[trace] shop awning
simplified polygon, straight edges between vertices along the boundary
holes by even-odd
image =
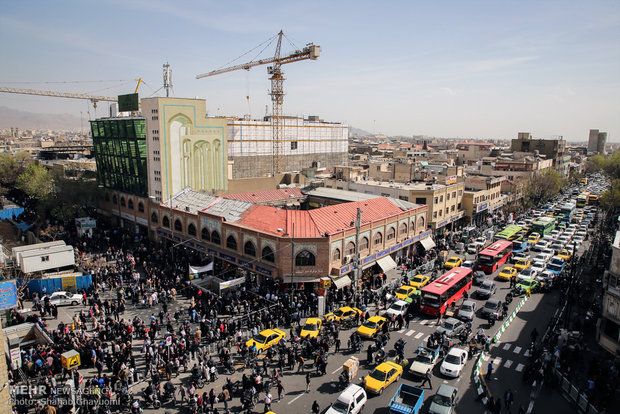
[[[397,265],[391,256],[388,255],[384,257],[378,260],[377,259],[377,264],[382,268],[383,272],[386,272],[393,269],[397,267]]]
[[[429,250],[435,247],[436,245],[432,239],[431,237],[426,237],[428,238],[423,239],[420,241],[425,250]]]
[[[337,289],[340,289],[346,286],[349,286],[352,282],[349,276],[342,276],[344,277],[336,278],[332,278],[334,285]]]

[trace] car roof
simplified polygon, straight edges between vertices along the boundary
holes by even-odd
[[[459,322],[459,320],[453,317],[448,317],[450,318],[445,319],[445,322],[454,323]]]
[[[313,317],[311,317],[306,319],[306,323],[321,323],[322,321],[321,319]]]
[[[452,354],[461,355],[464,353],[465,353],[469,352],[463,349],[458,347],[452,347],[448,353],[448,354]]]
[[[475,305],[476,303],[476,302],[468,300],[467,300],[463,302],[462,305],[468,304],[469,305],[473,305],[471,304]]]
[[[400,300],[395,301],[392,305],[408,305],[408,303],[404,301],[399,299]]]
[[[444,396],[450,398],[456,389],[458,393],[458,388],[445,384],[441,384],[436,394],[442,396]]]
[[[498,299],[490,299],[485,303],[489,303],[496,304],[500,302]]]
[[[389,370],[389,369],[401,367],[399,365],[395,363],[390,361],[386,361],[378,365],[375,369],[385,372]]]
[[[369,321],[374,321],[372,322],[378,321],[382,321],[380,320],[386,321],[386,318],[378,315],[374,315],[367,319]]]
[[[350,384],[340,395],[338,399],[348,404],[353,401],[353,399],[363,388],[358,385],[354,384]]]

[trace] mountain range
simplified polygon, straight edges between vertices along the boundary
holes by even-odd
[[[13,109],[8,107],[0,106],[0,128],[5,128],[16,127],[22,129],[38,129],[61,130],[80,130],[81,126],[81,122],[80,117],[69,114],[47,114],[35,113]],[[85,118],[82,126],[86,129],[89,129],[89,124]]]

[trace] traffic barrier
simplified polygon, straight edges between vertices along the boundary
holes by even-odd
[[[582,392],[575,386],[554,366],[552,369],[557,378],[563,397],[568,401],[576,404],[581,413],[592,414],[599,414],[599,411],[590,403],[586,393]]]

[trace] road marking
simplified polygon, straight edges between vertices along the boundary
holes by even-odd
[[[444,385],[445,384],[448,384],[448,380],[443,380]]]
[[[534,402],[535,401],[531,400],[528,406],[527,413],[527,414],[531,414],[532,410],[533,410]]]
[[[433,321],[429,321],[427,325],[428,326],[430,327],[435,326],[436,322],[434,319]]]
[[[493,364],[498,365],[501,363],[502,359],[503,358],[497,357],[493,360]]]
[[[422,334],[424,333],[420,332],[413,338],[418,339],[424,335]]]
[[[530,349],[527,349],[524,354],[525,357],[527,357],[531,356],[531,354],[529,350]]]
[[[504,350],[508,350],[511,346],[511,344],[507,343],[503,346],[502,350],[503,349]]]
[[[519,363],[515,369],[517,372],[521,372],[523,370],[524,366],[523,364]]]
[[[397,331],[400,335],[401,334],[404,333],[406,329],[404,328]]]
[[[411,336],[415,331],[416,330],[412,330],[408,331],[405,335],[407,336]]]
[[[518,346],[514,348],[513,352],[517,354],[521,352],[520,351],[522,350],[522,347],[518,347]]]
[[[337,372],[342,369],[342,366],[339,367],[331,373],[332,375],[336,373]]]
[[[419,322],[421,319],[419,316],[415,318],[411,321],[413,321],[415,323]]]
[[[426,325],[428,322],[428,320],[424,319],[425,320],[421,320],[420,323],[421,324]]]
[[[289,400],[288,405],[292,404],[294,402],[306,393],[302,391],[299,395],[290,401]]]
[[[505,368],[510,368],[510,367],[513,363],[513,361],[511,360],[507,360],[504,365]]]
[[[485,362],[486,361],[490,358],[490,355],[488,354],[484,354],[482,358]]]
[[[430,337],[430,335],[427,335],[424,339],[423,341],[426,342],[428,342],[428,340]]]

